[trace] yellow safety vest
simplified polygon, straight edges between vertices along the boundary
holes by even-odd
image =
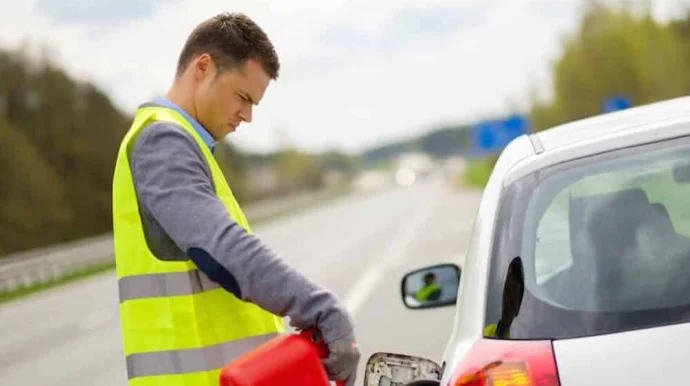
[[[419,290],[416,295],[417,300],[422,301],[426,301],[432,293],[441,289],[441,287],[437,284],[433,284],[428,286],[427,286]]]
[[[213,282],[200,272],[192,261],[166,261],[159,259],[148,249],[139,210],[129,159],[134,140],[144,127],[154,122],[161,121],[176,123],[194,138],[204,155],[212,174],[216,194],[226,207],[231,218],[251,233],[250,227],[209,148],[187,120],[177,112],[166,107],[139,107],[130,129],[121,143],[114,172],[113,189],[113,211],[115,256],[120,302],[120,310],[129,386],[218,386],[221,368],[232,360],[285,331],[283,320],[253,304],[242,301]]]
[[[500,336],[500,337],[497,335],[497,329],[498,325],[496,324],[490,324],[484,328],[484,336],[487,337],[492,337],[506,338],[510,339],[510,331],[507,331],[504,336]]]

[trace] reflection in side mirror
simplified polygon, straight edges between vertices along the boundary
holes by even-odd
[[[384,353],[375,353],[368,359],[365,371],[364,382],[364,386],[399,386],[406,385],[411,382],[424,380],[437,381],[441,379],[441,367],[433,361],[421,358],[398,354]]]
[[[458,287],[461,274],[461,268],[454,264],[442,264],[423,268],[409,273],[403,278],[401,288],[403,301],[406,307],[413,309],[418,309],[431,308],[454,305],[456,303]]]

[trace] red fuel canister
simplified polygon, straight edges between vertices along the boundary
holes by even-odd
[[[226,365],[222,370],[220,376],[220,386],[330,386],[326,372],[320,359],[328,356],[328,351],[317,330],[305,330],[298,334],[286,334],[273,339],[252,351]],[[340,380],[337,385],[345,385]]]

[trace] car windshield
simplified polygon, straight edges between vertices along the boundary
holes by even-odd
[[[500,207],[492,259],[485,328],[486,336],[517,339],[548,339],[587,336],[680,322],[690,321],[690,140],[686,138],[632,148],[563,163],[529,175],[508,186]]]

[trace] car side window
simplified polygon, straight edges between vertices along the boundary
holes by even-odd
[[[687,322],[690,287],[686,272],[690,271],[690,137],[679,140],[652,144],[565,162],[527,175],[507,185],[497,218],[487,292],[484,336],[501,339],[551,339],[587,336],[671,323]]]
[[[679,234],[690,239],[690,205],[688,205],[688,199],[690,196],[690,184],[675,182],[670,169],[663,172],[653,176],[641,183],[641,188],[645,190],[650,202],[654,203],[656,210],[663,216],[670,219],[673,229]]]
[[[609,269],[622,265],[614,272],[643,280],[641,267],[646,267],[658,260],[670,259],[665,264],[679,265],[678,257],[671,259],[670,255],[679,256],[690,251],[690,206],[686,204],[690,193],[690,184],[681,184],[674,180],[669,165],[655,165],[636,170],[600,174],[579,180],[565,188],[551,201],[537,223],[534,245],[534,278],[538,287],[534,291],[544,299],[568,307],[598,309],[607,303],[601,300],[612,292],[621,291],[615,280],[599,281],[598,290],[593,289],[595,276],[608,275]],[[659,293],[670,284],[648,277],[643,281]],[[610,301],[610,307],[624,307],[629,303],[642,302],[638,299]],[[615,223],[611,216],[619,218],[619,225],[613,229],[598,225],[603,221]],[[559,276],[569,276],[580,279],[563,281]],[[604,237],[607,241],[596,242],[597,237]],[[621,198],[606,201],[608,196]]]
[[[535,266],[535,277],[537,284],[541,285],[550,278],[566,269],[572,265],[572,258],[568,218],[568,209],[570,190],[569,188],[558,195],[544,213],[537,227],[536,238],[534,246]]]

